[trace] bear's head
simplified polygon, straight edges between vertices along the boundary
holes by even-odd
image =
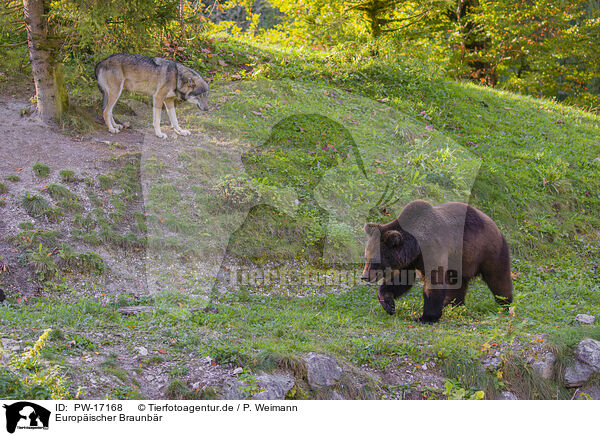
[[[420,254],[420,248],[416,239],[409,233],[403,230],[395,221],[386,225],[382,225],[374,223],[368,223],[364,226],[364,230],[368,237],[365,248],[365,266],[362,274],[361,279],[370,282],[376,282],[390,274],[410,267]]]

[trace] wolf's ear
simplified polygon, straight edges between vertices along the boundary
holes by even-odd
[[[374,223],[366,223],[363,229],[368,236],[372,236],[376,233],[375,232],[380,230],[379,225],[380,224]]]

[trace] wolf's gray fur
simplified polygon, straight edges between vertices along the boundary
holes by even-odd
[[[200,110],[208,110],[208,99],[209,87],[199,73],[177,62],[157,57],[149,57],[137,54],[122,53],[112,55],[101,61],[95,66],[95,74],[99,88],[103,96],[103,116],[110,133],[118,133],[123,126],[115,122],[112,111],[120,95],[123,90],[145,94],[153,96],[153,124],[156,135],[161,138],[167,138],[166,134],[162,133],[160,127],[161,111],[164,104],[172,126],[176,133],[180,135],[190,135],[189,131],[181,128],[178,123],[174,106],[175,99],[187,101],[197,105]]]

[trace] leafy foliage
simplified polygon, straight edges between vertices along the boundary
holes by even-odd
[[[51,329],[46,329],[31,348],[20,356],[13,357],[9,360],[8,365],[0,367],[0,397],[6,399],[69,399],[70,395],[68,391],[67,382],[63,373],[57,366],[47,366],[41,358],[41,351],[46,345]],[[4,351],[0,347],[0,353]]]

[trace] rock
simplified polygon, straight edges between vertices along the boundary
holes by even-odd
[[[235,400],[248,399],[249,390],[256,392],[256,387],[260,391],[252,395],[252,399],[261,400],[283,400],[295,383],[295,379],[291,375],[285,374],[268,374],[264,373],[253,377],[254,383],[247,380],[241,380],[238,378],[230,378],[225,380],[220,390],[220,398],[226,400]]]
[[[564,382],[567,387],[578,387],[584,385],[590,377],[594,373],[594,369],[588,365],[576,360],[574,364],[566,368],[564,375]]]
[[[0,290],[0,303],[2,303],[6,298],[5,292],[1,289]]]
[[[588,338],[581,341],[577,347],[575,351],[575,357],[580,361],[588,365],[593,368],[594,372],[600,372],[600,341]]]
[[[145,347],[141,346],[140,347],[136,347],[136,351],[137,351],[139,355],[143,356],[147,356],[148,355],[148,351]]]
[[[284,400],[287,393],[291,390],[295,383],[295,379],[291,375],[285,374],[262,374],[256,377],[256,380],[258,384],[263,390],[253,396],[253,399],[262,400]]]
[[[233,370],[232,375],[237,375],[243,372],[244,371],[242,367],[238,367]]]
[[[498,399],[501,400],[518,400],[517,396],[514,393],[507,391],[501,393]]]
[[[581,324],[592,324],[595,322],[595,318],[593,315],[583,314],[579,314],[575,316],[575,321],[580,323]]]
[[[498,356],[494,355],[486,355],[480,359],[481,364],[487,369],[494,370],[499,368],[501,364],[501,360]]]
[[[15,352],[17,353],[21,351],[21,349],[20,342],[12,339],[5,338],[1,338],[0,341],[2,347],[5,351],[6,352],[10,351]]]
[[[9,351],[4,348],[1,342],[0,343],[0,363],[4,362],[8,362],[10,359],[10,355]]]
[[[553,377],[554,369],[554,364],[556,360],[556,356],[551,352],[546,352],[540,359],[535,361],[532,365],[533,370],[541,377],[545,379],[550,379]]]
[[[331,400],[345,400],[345,399],[341,394],[336,391],[333,391],[331,396]]]
[[[579,392],[577,399],[587,399],[600,400],[600,385],[594,385],[590,386],[587,386],[581,389]]]
[[[333,357],[321,354],[310,352],[305,357],[307,365],[307,376],[310,387],[316,388],[333,385],[339,380],[342,374],[342,370],[335,359]]]
[[[232,378],[230,379],[226,379],[222,385],[220,398],[224,400],[238,400],[243,399],[243,394],[242,389],[245,385],[237,379]]]

